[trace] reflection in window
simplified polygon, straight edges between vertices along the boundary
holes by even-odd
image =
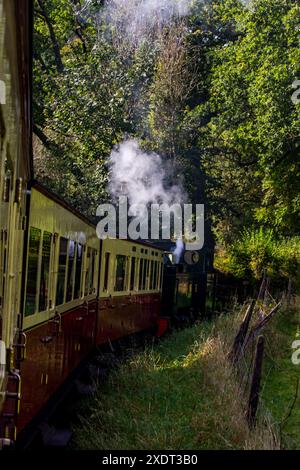
[[[89,246],[87,249],[86,272],[85,285],[85,295],[86,297],[89,293],[89,289],[91,273],[91,258],[92,250]]]
[[[41,236],[41,230],[31,227],[29,237],[28,257],[27,278],[26,298],[25,311],[25,316],[33,315],[36,311],[37,286],[38,270],[38,265],[39,255]]]
[[[148,266],[149,262],[148,260],[144,260],[144,268],[142,280],[142,290],[145,290],[146,288],[146,283],[148,275]]]
[[[50,262],[51,246],[52,234],[48,232],[44,232],[43,236],[42,249],[41,272],[40,284],[39,301],[39,311],[42,312],[46,310],[48,306],[49,286],[49,276]]]
[[[162,289],[163,281],[163,265],[161,262],[160,266],[159,271],[160,269],[160,279],[159,277],[160,281],[160,285],[159,288]]]
[[[149,289],[152,290],[153,290],[154,286],[154,262],[155,261],[151,260],[150,265],[150,278]]]
[[[75,254],[76,244],[73,240],[69,240],[69,246],[68,253],[69,251],[68,261],[68,265],[67,284],[66,301],[68,302],[72,300],[73,296],[74,275],[74,262]]]
[[[144,266],[144,259],[140,259],[140,263],[139,276],[139,290],[142,290],[143,272]]]
[[[103,290],[106,291],[108,290],[108,285],[109,273],[109,269],[110,253],[105,253],[105,262],[104,279]]]
[[[116,276],[115,291],[119,292],[125,290],[125,282],[126,262],[126,257],[122,255],[117,255],[116,258]]]
[[[157,286],[158,270],[158,263],[156,260],[154,263],[154,268],[153,285],[153,289],[157,290]]]
[[[93,248],[88,247],[87,256],[87,269],[85,283],[85,295],[88,295],[93,293],[94,283],[95,261],[97,253],[96,250],[92,249]]]
[[[91,265],[91,272],[89,288],[89,293],[92,294],[93,292],[94,286],[94,282],[95,266],[96,256],[96,252],[93,248],[92,250]]]
[[[82,245],[78,243],[77,246],[76,266],[75,280],[74,293],[74,299],[76,299],[80,298],[81,294],[81,282],[82,262]]]
[[[60,238],[59,257],[59,261],[57,281],[56,301],[56,305],[61,305],[64,301],[64,297],[66,268],[67,256],[68,240],[62,237]]]
[[[135,273],[136,263],[136,259],[134,256],[131,260],[131,266],[130,283],[130,291],[134,290],[135,286]]]

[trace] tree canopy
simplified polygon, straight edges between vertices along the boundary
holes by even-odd
[[[300,196],[300,106],[297,100],[292,101],[293,83],[300,78],[300,6],[297,0],[255,0],[248,2],[236,0],[195,0],[192,7],[182,15],[170,15],[167,22],[152,22],[147,32],[134,42],[125,26],[122,9],[106,10],[109,3],[116,7],[122,2],[92,0],[35,0],[34,53],[34,151],[36,174],[49,186],[86,213],[94,215],[97,204],[109,198],[106,189],[109,176],[106,164],[112,148],[126,135],[139,139],[146,149],[156,151],[173,166],[172,177],[182,179],[192,202],[205,202],[218,244],[225,246],[232,244],[246,229],[271,233],[276,240],[299,236]],[[137,0],[128,0],[125,8],[129,19]],[[111,11],[119,13],[115,21],[111,21]]]

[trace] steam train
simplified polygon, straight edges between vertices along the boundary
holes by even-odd
[[[179,322],[190,315],[196,316],[204,313],[207,302],[207,276],[212,270],[212,251],[206,248],[197,254],[196,262],[186,263],[183,252],[181,262],[176,265],[172,262],[172,248],[144,242],[114,239],[99,240],[96,234],[96,227],[91,221],[33,179],[31,140],[30,48],[31,18],[30,0],[0,0],[1,19],[0,40],[0,75],[5,91],[0,108],[0,352],[0,448],[10,444],[26,429],[87,356],[97,347],[144,330],[155,330],[158,336],[164,332],[170,320]]]

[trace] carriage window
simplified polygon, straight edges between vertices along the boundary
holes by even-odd
[[[146,282],[148,274],[148,262],[149,264],[148,260],[144,260],[144,268],[142,280],[142,290],[145,290],[146,288]]]
[[[160,267],[160,278],[159,276],[160,282],[158,288],[160,288],[161,290],[163,283],[163,266],[164,266],[161,262]]]
[[[67,286],[66,301],[68,302],[72,300],[73,296],[74,275],[74,260],[75,256],[76,244],[73,240],[70,240],[69,243],[68,254],[69,252],[68,261],[68,267],[67,282]]]
[[[139,290],[142,290],[143,278],[143,273],[144,263],[144,259],[140,259],[140,263],[139,278]]]
[[[25,316],[33,315],[36,311],[37,289],[38,267],[39,255],[41,236],[41,230],[31,227],[29,237],[28,259],[27,276],[26,301],[25,308]]]
[[[130,289],[131,291],[134,290],[135,286],[135,275],[136,263],[136,259],[134,256],[131,260],[131,266],[130,283]]]
[[[154,272],[153,279],[152,288],[154,291],[157,287],[157,263],[158,265],[157,261],[154,261]]]
[[[154,262],[152,259],[151,261],[150,274],[150,278],[149,289],[152,290],[153,290],[154,286]]]
[[[87,257],[87,270],[85,284],[85,295],[88,295],[93,293],[94,281],[95,261],[96,256],[97,252],[93,249],[89,247],[88,246]]]
[[[89,294],[89,290],[91,271],[91,253],[92,251],[90,247],[88,247],[87,250],[87,266],[85,284],[85,296]]]
[[[65,279],[66,272],[67,252],[68,244],[68,240],[62,237],[60,238],[59,257],[59,261],[57,281],[56,304],[57,305],[61,305],[64,301]]]
[[[40,284],[39,301],[39,311],[42,312],[46,310],[48,305],[49,287],[49,278],[50,262],[51,246],[52,234],[48,232],[44,232],[43,236],[42,249],[41,272]]]
[[[116,276],[115,291],[119,292],[124,291],[125,286],[125,282],[126,262],[126,257],[122,255],[117,255],[116,258]]]
[[[110,253],[105,253],[105,264],[104,279],[103,290],[106,291],[108,290],[108,285],[109,273],[109,269]]]
[[[159,273],[160,265],[159,261],[157,261],[156,272],[156,276],[155,289],[159,289],[160,271]]]
[[[81,282],[82,262],[82,254],[83,248],[82,250],[82,245],[78,243],[77,246],[76,266],[75,279],[74,295],[74,299],[78,299],[81,295]]]
[[[91,272],[89,288],[89,293],[91,294],[93,293],[94,283],[95,266],[96,256],[97,253],[96,250],[92,249],[91,264]]]

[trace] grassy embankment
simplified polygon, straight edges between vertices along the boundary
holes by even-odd
[[[268,341],[264,371],[264,381],[262,389],[262,399],[264,407],[270,410],[274,423],[281,438],[283,448],[292,449],[300,449],[300,383],[297,395],[297,382],[300,378],[300,365],[293,365],[291,358],[293,351],[291,347],[294,340],[300,338],[300,303],[298,299],[298,303],[293,310],[281,313],[272,327],[273,335],[268,334]]]
[[[100,385],[95,397],[83,400],[80,412],[82,425],[75,430],[73,446],[78,449],[154,449],[190,450],[213,449],[270,449],[279,448],[279,424],[288,413],[295,394],[295,379],[299,373],[299,366],[292,366],[290,346],[295,336],[298,322],[295,313],[281,312],[267,332],[267,344],[264,371],[263,398],[255,431],[250,432],[244,417],[247,396],[240,380],[232,370],[226,357],[243,314],[237,311],[230,315],[220,317],[212,323],[203,322],[169,336],[157,345],[133,357],[111,374],[106,383]],[[300,409],[299,398],[283,429],[282,441],[285,445],[300,448],[300,436],[299,429]]]

